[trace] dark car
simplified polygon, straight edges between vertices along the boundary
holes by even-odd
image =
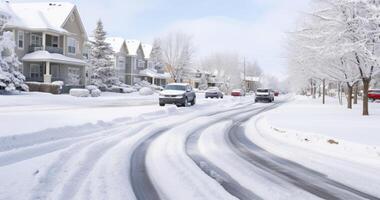
[[[368,98],[373,101],[380,100],[380,89],[372,89],[370,90],[369,90],[368,94]]]
[[[274,94],[272,90],[270,89],[257,89],[256,93],[255,102],[261,102],[263,101],[268,102],[273,102],[274,100]]]
[[[174,104],[178,106],[188,106],[189,104],[194,105],[196,102],[196,95],[192,88],[189,84],[183,83],[173,83],[167,85],[164,90],[160,92],[159,101],[159,105],[161,106],[165,106],[165,104]]]
[[[205,93],[205,98],[223,98],[223,93],[219,90],[220,89],[216,87],[212,87],[208,89]]]

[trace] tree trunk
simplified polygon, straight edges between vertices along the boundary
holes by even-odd
[[[368,96],[368,92],[371,79],[365,78],[363,78],[363,116],[367,116],[369,115],[369,111],[368,100],[369,102]]]
[[[358,97],[359,83],[356,83],[354,87],[354,102],[353,102],[355,105],[358,104]]]
[[[339,81],[337,85],[338,92],[338,96],[339,104],[342,105],[342,101],[341,86]]]
[[[326,102],[325,103],[326,92],[325,87],[326,83],[325,79],[323,79],[322,86],[323,87],[322,90],[322,97],[323,101],[322,99],[324,105]]]
[[[353,86],[351,86],[348,82],[347,85],[347,107],[348,109],[352,109],[352,98],[353,90]]]

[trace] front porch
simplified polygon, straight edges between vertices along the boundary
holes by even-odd
[[[84,61],[77,59],[64,56],[60,54],[51,54],[46,51],[38,51],[33,53],[25,55],[22,59],[23,63],[23,73],[25,76],[27,81],[32,81],[50,83],[54,81],[63,81],[65,85],[72,86],[81,86],[85,85],[85,67],[86,63]]]

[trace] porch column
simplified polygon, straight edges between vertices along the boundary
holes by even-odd
[[[155,79],[156,78],[152,77],[152,84],[155,84]]]
[[[46,49],[46,34],[44,31],[42,34],[42,46],[44,52]]]
[[[46,67],[44,77],[44,83],[51,83],[52,79],[51,81],[52,77],[50,71],[50,62],[46,62]]]

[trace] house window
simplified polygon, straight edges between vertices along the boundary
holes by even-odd
[[[46,46],[53,47],[58,47],[59,39],[59,37],[50,35],[46,35]]]
[[[68,53],[72,54],[76,54],[77,42],[77,40],[73,38],[71,38],[69,37],[67,41]]]
[[[24,47],[24,32],[22,31],[18,31],[17,34],[18,48],[23,49]]]
[[[31,34],[31,46],[34,47],[41,47],[42,45],[42,37],[39,35]]]
[[[33,79],[38,79],[40,78],[42,73],[41,70],[42,69],[40,64],[30,64],[30,78]]]

